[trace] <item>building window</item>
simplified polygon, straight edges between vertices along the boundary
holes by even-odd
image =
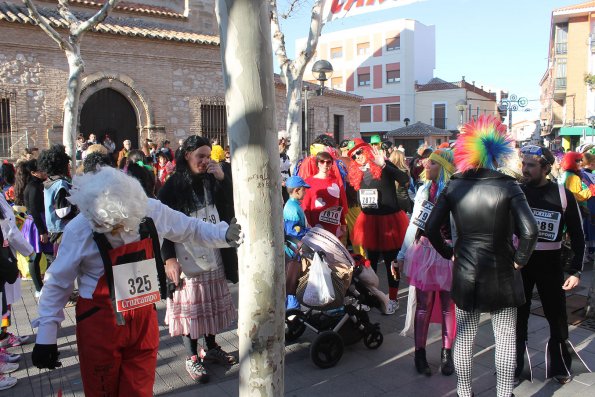
[[[388,104],[390,105],[386,105],[386,121],[400,121],[400,104]]]
[[[370,43],[368,42],[364,42],[366,43],[358,43],[357,46],[357,55],[360,56],[364,56],[369,54],[370,47]]]
[[[9,134],[11,130],[10,109],[10,102],[9,98],[0,98],[0,134]]]
[[[15,96],[8,96],[11,93],[7,93],[8,97],[3,97],[0,90],[0,156],[5,157],[10,157],[11,137],[11,111],[10,104],[11,106],[10,98]]]
[[[361,106],[360,109],[360,122],[363,123],[371,122],[371,118],[372,108],[371,106]]]
[[[446,104],[435,104],[434,107],[434,111],[433,126],[437,128],[446,129]]]
[[[199,134],[207,139],[218,138],[221,145],[223,146],[227,145],[226,116],[226,108],[223,100],[215,99],[200,104],[200,113]]]
[[[336,142],[340,142],[342,138],[344,135],[344,116],[342,115],[336,115],[336,113],[333,117],[333,128],[334,138]]]
[[[388,38],[386,40],[386,51],[395,51],[400,49],[400,34],[399,36]]]
[[[342,77],[332,77],[331,80],[331,88],[335,90],[339,90],[342,89],[343,81]]]
[[[358,74],[358,86],[371,86],[370,73],[361,73],[363,74]]]
[[[333,59],[340,58],[343,56],[342,51],[342,47],[336,47],[330,49],[330,58]]]
[[[400,70],[392,70],[386,72],[386,82],[389,84],[395,83],[399,83],[400,81]]]

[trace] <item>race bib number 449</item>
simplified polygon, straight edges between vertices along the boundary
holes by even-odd
[[[155,258],[142,261],[118,265],[113,267],[114,283],[114,288],[117,310],[119,312],[127,311],[155,303],[160,300],[160,295]]]
[[[561,219],[561,215],[560,212],[531,208],[532,211],[537,223],[538,229],[538,238],[549,241],[555,241],[558,233]]]

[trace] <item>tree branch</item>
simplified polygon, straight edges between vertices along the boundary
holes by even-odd
[[[318,43],[318,40],[324,25],[322,21],[322,11],[327,0],[316,0],[312,8],[311,14],[312,14],[306,49],[302,51],[294,61],[294,66],[297,74],[303,76],[304,71],[306,66],[313,56]]]
[[[291,63],[291,60],[287,56],[285,44],[285,36],[281,30],[278,17],[278,13],[277,0],[270,0],[271,25],[272,33],[272,38],[274,53],[277,59],[282,70],[287,67],[286,63]]]
[[[27,7],[29,14],[30,18],[59,45],[61,49],[70,51],[74,51],[73,50],[72,46],[49,24],[48,20],[41,16],[36,6],[32,0],[23,0],[24,5]]]
[[[69,26],[72,31],[72,26],[75,26],[80,23],[79,19],[72,13],[70,9],[68,4],[68,0],[59,0],[57,8],[61,16],[68,21]]]
[[[99,11],[90,18],[79,25],[72,33],[77,36],[81,35],[87,31],[96,27],[100,23],[104,21],[109,13],[117,4],[120,0],[107,0],[103,5]],[[66,0],[59,0],[62,1],[68,1]]]

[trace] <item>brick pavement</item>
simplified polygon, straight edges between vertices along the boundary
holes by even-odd
[[[401,308],[396,315],[386,316],[371,312],[372,322],[380,322],[385,342],[378,350],[369,350],[361,343],[346,348],[344,355],[336,367],[325,370],[318,369],[310,360],[309,347],[315,333],[307,331],[297,342],[286,347],[285,394],[290,397],[338,396],[343,395],[366,397],[392,395],[418,397],[420,393],[435,396],[455,396],[455,376],[445,377],[439,374],[440,331],[437,325],[432,325],[428,345],[428,359],[435,374],[429,378],[417,374],[413,365],[413,339],[398,335],[404,323],[407,290],[404,286],[399,297]],[[14,375],[20,380],[14,388],[0,392],[0,397],[55,396],[61,388],[64,396],[83,396],[74,333],[74,308],[68,308],[58,341],[64,368],[52,372],[40,371],[32,366],[30,355],[32,344],[11,349],[22,354],[21,367]],[[166,327],[161,325],[158,363],[154,393],[163,396],[194,396],[225,397],[238,395],[238,365],[226,369],[216,366],[210,367],[211,381],[205,385],[195,385],[184,370],[184,351],[180,338],[170,338]],[[533,383],[524,382],[515,389],[516,396],[562,396],[583,397],[595,395],[595,374],[580,374],[569,384],[562,387],[553,381],[545,381],[544,347],[549,335],[545,318],[531,315],[529,343],[536,378]],[[475,352],[474,391],[478,397],[495,396],[494,343],[489,316],[484,315],[478,333]],[[13,330],[22,335],[31,334],[30,320],[37,315],[31,281],[23,281],[23,299],[14,306]],[[595,333],[583,328],[571,327],[570,339],[590,367],[595,369]],[[217,337],[224,350],[237,353],[238,339],[237,332],[233,328]],[[160,323],[163,324],[164,304],[158,304]],[[237,303],[237,286],[232,286],[232,293]],[[584,286],[578,293],[587,294]]]

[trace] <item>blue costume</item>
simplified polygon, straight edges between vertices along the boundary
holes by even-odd
[[[294,198],[290,198],[285,205],[283,212],[284,226],[284,234],[301,240],[307,231],[305,214],[298,200]]]

